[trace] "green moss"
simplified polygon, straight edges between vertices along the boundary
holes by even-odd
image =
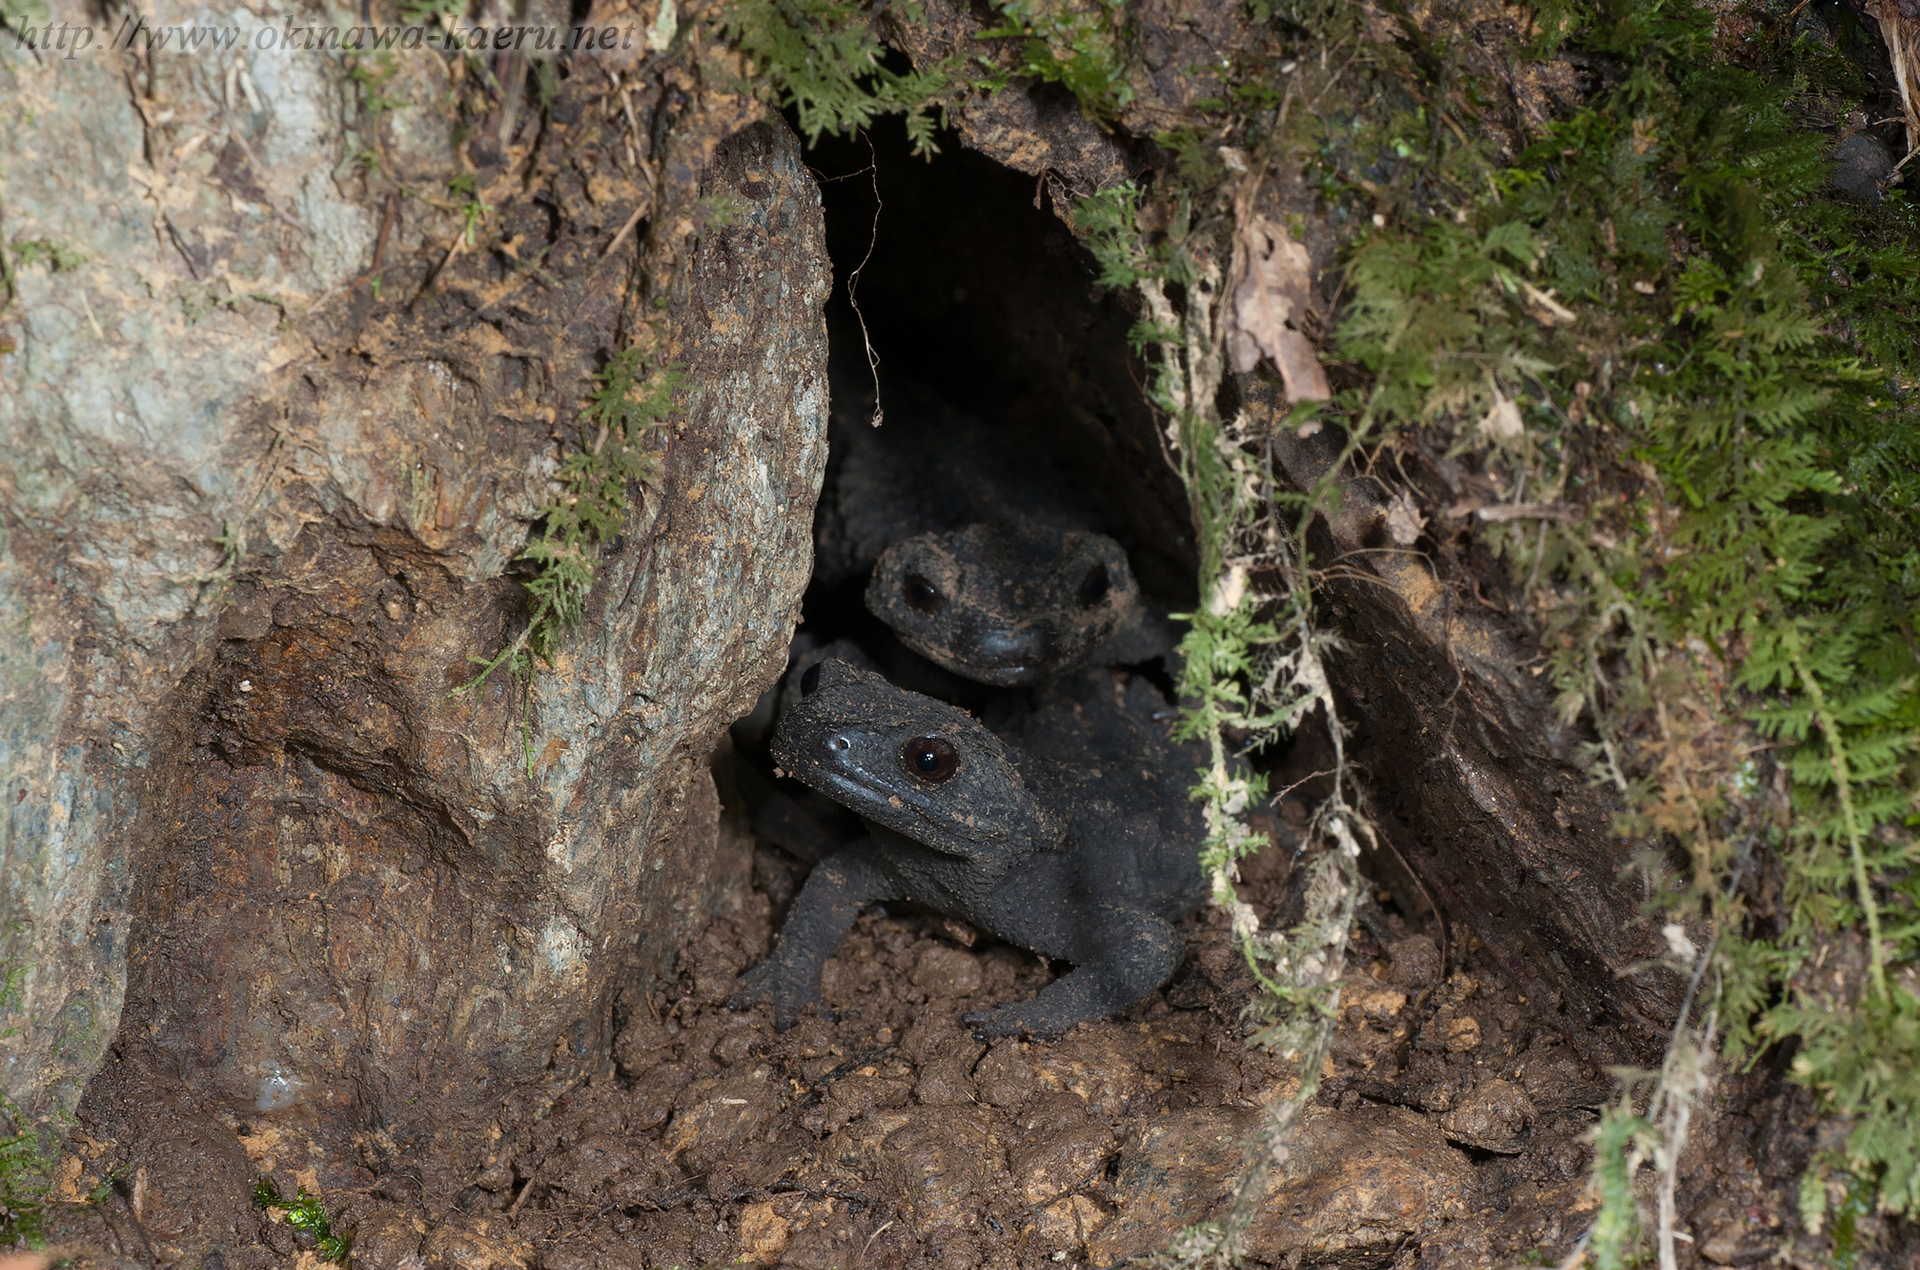
[[[1042,82],[1059,84],[1072,93],[1086,115],[1098,121],[1110,120],[1134,98],[1126,79],[1122,25],[1123,6],[1116,0],[1095,0],[1081,9],[1055,0],[995,0],[995,7],[1005,20],[981,33],[982,37],[1019,40],[1016,73]]]
[[[270,1179],[263,1177],[256,1181],[253,1197],[255,1205],[270,1212],[279,1211],[281,1220],[296,1230],[310,1234],[315,1240],[314,1248],[324,1260],[344,1265],[350,1264],[350,1240],[333,1233],[329,1218],[321,1202],[301,1187],[292,1199],[282,1197]]]
[[[948,107],[966,92],[995,92],[1007,82],[983,47],[971,53],[957,52],[928,65],[908,66],[887,48],[884,23],[908,25],[925,21],[918,2],[891,6],[860,0],[739,0],[724,11],[718,24],[722,37],[747,56],[751,69],[742,86],[777,104],[795,108],[801,132],[811,142],[824,133],[853,133],[883,115],[902,115],[914,151],[925,156],[939,150],[934,134]],[[1095,0],[1083,6],[1027,0],[994,0],[1002,21],[980,33],[979,39],[1014,42],[1014,73],[1065,87],[1093,119],[1108,121],[1133,98],[1125,73],[1126,41],[1117,0]]]
[[[87,1194],[87,1202],[96,1206],[105,1202],[125,1173],[124,1166],[112,1168],[96,1182]]]
[[[741,87],[796,110],[801,131],[811,143],[823,133],[852,133],[886,114],[902,114],[915,152],[928,155],[939,149],[933,136],[937,121],[943,122],[945,106],[963,91],[998,87],[999,77],[978,73],[966,57],[956,54],[930,66],[900,70],[891,65],[879,25],[885,5],[870,6],[862,0],[739,0],[724,13],[720,21],[721,35],[748,57],[752,72]],[[922,6],[909,0],[892,14],[892,21],[921,22]]]
[[[86,260],[85,255],[68,247],[54,239],[16,239],[12,245],[13,256],[18,265],[25,267],[44,264],[54,273],[75,269]]]
[[[382,116],[404,105],[402,101],[387,96],[385,91],[399,73],[399,62],[393,53],[384,50],[369,56],[350,57],[349,80],[357,89],[363,126],[376,126]]]
[[[1631,1159],[1637,1138],[1645,1138],[1653,1129],[1644,1119],[1633,1114],[1630,1104],[1625,1103],[1607,1110],[1594,1134],[1594,1172],[1601,1206],[1588,1235],[1588,1249],[1597,1270],[1619,1270],[1637,1263],[1632,1255],[1636,1231]]]
[[[1834,1270],[1854,1270],[1858,1260],[1856,1244],[1858,1221],[1871,1214],[1876,1187],[1871,1179],[1856,1176],[1848,1178],[1844,1195],[1834,1215],[1833,1228]]]
[[[430,24],[439,20],[457,18],[465,14],[468,0],[400,0],[398,7],[399,16],[404,23],[418,25]]]
[[[52,238],[16,239],[10,245],[0,240],[0,312],[4,312],[18,297],[18,270],[43,265],[52,272],[70,271],[85,263],[85,255]]]
[[[1799,1038],[1801,1048],[1792,1061],[1795,1078],[1817,1089],[1831,1105],[1845,1109],[1853,1121],[1846,1145],[1846,1163],[1859,1169],[1857,1185],[1866,1187],[1868,1202],[1905,1214],[1920,1211],[1920,1138],[1913,1133],[1914,1109],[1920,1102],[1920,999],[1897,985],[1887,995],[1871,994],[1856,1004],[1814,1009],[1801,998],[1776,1007],[1767,1017],[1772,1027]],[[1835,1225],[1836,1248],[1841,1234]]]
[[[1350,300],[1333,348],[1368,377],[1338,404],[1342,423],[1377,445],[1415,436],[1479,456],[1513,500],[1578,499],[1584,519],[1488,533],[1526,587],[1564,715],[1593,723],[1595,772],[1629,796],[1622,831],[1645,844],[1661,907],[1708,915],[1718,934],[1712,980],[1733,1053],[1792,1038],[1802,1046],[1794,1073],[1852,1122],[1848,1160],[1890,1211],[1920,1213],[1914,1154],[1920,1119],[1912,997],[1891,983],[1887,968],[1920,957],[1914,838],[1920,670],[1911,630],[1920,583],[1920,410],[1912,378],[1920,344],[1920,233],[1904,192],[1873,208],[1841,201],[1824,188],[1824,137],[1801,122],[1809,43],[1786,45],[1774,65],[1733,67],[1712,48],[1712,16],[1690,5],[1620,4],[1579,13],[1571,41],[1623,60],[1628,74],[1506,166],[1447,132],[1409,157],[1389,143],[1414,131],[1385,109],[1315,125],[1332,196],[1354,208],[1390,208],[1390,224],[1361,234],[1348,255]],[[1811,951],[1850,930],[1864,937],[1866,974],[1841,1000],[1814,999],[1793,984]],[[1743,725],[1766,738],[1792,789],[1785,818],[1755,786],[1750,750],[1733,744]],[[1776,914],[1753,915],[1754,890],[1730,885],[1741,842],[1758,848],[1785,893]],[[1701,704],[1727,741],[1718,752],[1659,720]],[[1513,401],[1526,430],[1503,449],[1476,426],[1503,399]],[[1664,840],[1695,861],[1691,877],[1662,881],[1656,857]],[[1572,309],[1577,321],[1561,322],[1539,296]]]
[[[543,531],[528,547],[523,557],[539,565],[539,574],[526,588],[544,618],[529,623],[534,633],[528,645],[537,656],[551,657],[558,635],[578,624],[595,570],[585,548],[611,540],[625,522],[630,484],[651,481],[658,467],[645,445],[651,433],[666,422],[684,378],[675,367],[650,372],[637,349],[614,354],[600,375],[600,383],[580,415],[582,447],[567,456],[555,478],[563,492],[543,509]]]
[[[460,221],[462,238],[468,247],[474,246],[479,226],[490,209],[479,197],[477,187],[477,175],[471,172],[458,174],[448,181],[448,191],[455,201],[455,213]]]
[[[610,358],[579,417],[579,438],[554,477],[560,492],[539,511],[539,527],[518,559],[532,569],[523,584],[530,607],[527,623],[518,636],[492,658],[470,658],[480,669],[473,679],[454,690],[454,696],[477,701],[490,676],[502,667],[528,683],[527,710],[531,714],[531,683],[538,659],[551,662],[563,638],[578,625],[595,578],[598,549],[618,535],[630,508],[630,487],[651,481],[658,465],[647,448],[649,436],[668,419],[683,378],[676,367],[649,371],[639,350],[627,349]],[[529,725],[523,738],[529,776],[533,771],[535,754]]]
[[[15,1127],[15,1132],[0,1138],[0,1248],[23,1243],[36,1248],[44,1244],[46,1232],[44,1210],[51,1164],[39,1133],[24,1123],[18,1109],[9,1103],[0,1108]]]

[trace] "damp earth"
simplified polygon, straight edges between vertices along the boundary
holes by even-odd
[[[831,1019],[809,1012],[782,1035],[766,1007],[728,1009],[740,972],[763,957],[805,866],[762,844],[682,956],[675,975],[626,1000],[612,1063],[554,1101],[522,1150],[493,1159],[439,1221],[391,1178],[327,1192],[323,1211],[363,1270],[469,1267],[638,1270],[744,1264],[803,1269],[1115,1266],[1162,1249],[1184,1226],[1218,1216],[1263,1108],[1300,1088],[1291,1064],[1246,1043],[1253,978],[1213,909],[1182,924],[1186,955],[1173,980],[1136,1008],[1053,1039],[975,1039],[963,1013],[1037,992],[1057,969],[941,915],[909,906],[865,913],[824,970]],[[1360,907],[1340,991],[1333,1049],[1297,1129],[1290,1161],[1275,1173],[1243,1244],[1249,1265],[1386,1268],[1558,1265],[1592,1218],[1589,1133],[1620,1088],[1607,1069],[1627,1058],[1606,1033],[1574,1025],[1555,999],[1529,999],[1466,932],[1444,933],[1377,886]],[[316,1236],[253,1202],[257,1176],[290,1198],[314,1177],[272,1115],[211,1118],[173,1100],[126,1061],[111,1063],[91,1090],[58,1183],[65,1196],[106,1195],[66,1237],[118,1255],[81,1257],[76,1266],[315,1267]],[[1696,1264],[1751,1265],[1774,1252],[1806,1155],[1818,1145],[1805,1095],[1758,1070],[1708,1115],[1681,1198]],[[1289,800],[1267,824],[1272,844],[1248,864],[1243,893],[1269,922],[1298,911],[1302,870],[1292,867],[1305,805]]]

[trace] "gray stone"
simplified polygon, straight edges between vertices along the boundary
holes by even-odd
[[[1853,197],[1876,203],[1883,201],[1885,196],[1880,183],[1886,180],[1893,167],[1893,159],[1884,145],[1870,133],[1856,132],[1842,138],[1835,148],[1830,179],[1833,185]]]
[[[1517,1154],[1525,1144],[1528,1132],[1537,1117],[1536,1109],[1524,1088],[1508,1081],[1493,1079],[1481,1082],[1456,1106],[1440,1117],[1440,1128],[1449,1141],[1501,1154]]]
[[[1425,987],[1441,982],[1443,971],[1438,946],[1432,938],[1424,935],[1415,935],[1393,942],[1387,950],[1391,965],[1390,979],[1393,983],[1409,987]]]

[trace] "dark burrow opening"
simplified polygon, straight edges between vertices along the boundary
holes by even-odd
[[[1157,423],[1141,394],[1143,369],[1127,344],[1138,314],[1131,294],[1098,287],[1096,263],[1055,214],[1053,196],[1030,179],[961,146],[950,133],[932,157],[914,156],[900,121],[889,118],[856,137],[823,136],[808,149],[808,164],[820,182],[836,285],[828,307],[835,391],[835,426],[843,431],[872,420],[873,380],[865,349],[870,340],[888,420],[915,428],[915,387],[978,421],[991,438],[1031,448],[1046,462],[1057,497],[1084,502],[1097,529],[1122,542],[1148,595],[1179,608],[1192,602],[1194,551],[1184,497],[1164,457]]]
[[[827,307],[833,399],[829,466],[816,524],[816,561],[796,648],[805,649],[848,637],[858,642],[895,681],[978,710],[993,691],[941,671],[903,648],[865,603],[874,547],[888,535],[944,528],[981,516],[982,503],[1010,502],[1013,516],[1058,517],[1119,542],[1150,605],[1160,613],[1183,611],[1193,602],[1194,548],[1185,501],[1140,388],[1143,369],[1127,345],[1135,317],[1127,297],[1096,286],[1097,267],[1027,178],[965,148],[949,133],[934,156],[916,156],[898,119],[884,119],[856,137],[821,136],[808,150],[808,165],[820,183],[836,283]]]
[[[873,611],[867,595],[877,550],[892,540],[969,523],[1061,522],[1118,542],[1149,609],[1161,619],[1193,606],[1197,556],[1185,499],[1142,387],[1146,370],[1127,339],[1139,315],[1132,293],[1099,286],[1097,263],[1062,223],[1044,186],[965,147],[948,131],[934,154],[916,154],[900,119],[886,118],[854,136],[822,135],[807,148],[807,165],[820,186],[835,283],[827,306],[832,401],[828,468],[815,522],[816,565],[793,646],[792,673],[732,730],[735,751],[764,778],[775,778],[769,747],[776,713],[797,694],[800,673],[825,656],[847,655],[870,663],[893,683],[980,714],[1022,708],[1028,689],[991,686],[954,674],[908,648]],[[763,822],[760,837],[788,848],[781,894],[798,885],[822,845],[860,831],[852,815],[787,779],[779,787],[801,798],[827,833],[814,842],[794,842]],[[1127,667],[1175,705],[1170,655],[1156,650]]]
[[[732,733],[733,749],[762,779],[775,777],[769,745],[777,710],[797,694],[799,672],[849,643],[892,682],[980,714],[1006,709],[1027,690],[990,687],[950,673],[908,649],[870,609],[867,594],[876,542],[967,519],[981,501],[969,484],[1011,484],[1019,510],[1062,515],[1121,544],[1149,607],[1162,617],[1194,607],[1197,563],[1192,523],[1159,416],[1143,391],[1149,370],[1129,339],[1142,314],[1134,293],[1100,286],[1098,263],[1056,214],[1054,188],[983,157],[944,131],[936,154],[916,154],[900,119],[884,118],[855,136],[824,135],[807,146],[807,163],[821,189],[835,287],[827,304],[832,394],[830,458],[815,525],[816,558],[788,675]],[[1297,827],[1324,792],[1332,758],[1323,724],[1311,716],[1298,732],[1246,757],[1291,796],[1255,818],[1285,842],[1245,866],[1249,875],[1290,876],[1294,892],[1265,914],[1284,923],[1298,917],[1304,879],[1292,869]],[[1389,850],[1368,849],[1362,867],[1378,886],[1377,912],[1431,933],[1444,954],[1450,951],[1447,926],[1407,864]],[[776,925],[820,843],[794,847],[777,833]],[[1174,712],[1176,660],[1170,651],[1125,666],[1125,674],[1151,681]],[[858,833],[853,816],[787,779],[778,785],[805,800],[830,835]],[[876,494],[876,475],[898,486]]]

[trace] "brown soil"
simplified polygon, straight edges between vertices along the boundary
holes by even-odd
[[[450,1213],[434,1218],[396,1173],[325,1189],[284,1115],[223,1122],[202,1114],[130,1061],[114,1061],[90,1089],[57,1186],[66,1207],[53,1234],[79,1265],[318,1270],[313,1238],[251,1203],[261,1173],[284,1195],[315,1189],[362,1270],[469,1267],[694,1267],[746,1262],[802,1268],[1104,1266],[1159,1249],[1180,1227],[1218,1213],[1262,1105],[1298,1088],[1286,1064],[1244,1044],[1252,979],[1211,910],[1187,923],[1188,956],[1176,979],[1137,1009],[1054,1040],[977,1042],[957,1019],[968,1009],[1037,992],[1051,968],[934,913],[869,912],[825,969],[825,993],[839,1018],[810,1017],[775,1035],[765,1007],[737,1013],[723,1004],[739,972],[762,956],[804,869],[767,847],[680,961],[677,977],[630,1004],[612,1068],[557,1099],[522,1153],[494,1158]],[[1523,997],[1468,934],[1456,933],[1444,978],[1436,934],[1401,913],[1384,887],[1365,904],[1353,938],[1332,1059],[1246,1241],[1252,1264],[1409,1268],[1558,1264],[1592,1218],[1585,1135],[1617,1092],[1608,1037],[1573,1030],[1555,1002]],[[1682,1194],[1682,1265],[1739,1264],[1771,1256],[1791,1232],[1793,1187],[1813,1145],[1806,1098],[1761,1073],[1730,1079],[1691,1151]],[[1292,833],[1275,823],[1275,845],[1248,867],[1245,891],[1269,921],[1295,907]]]

